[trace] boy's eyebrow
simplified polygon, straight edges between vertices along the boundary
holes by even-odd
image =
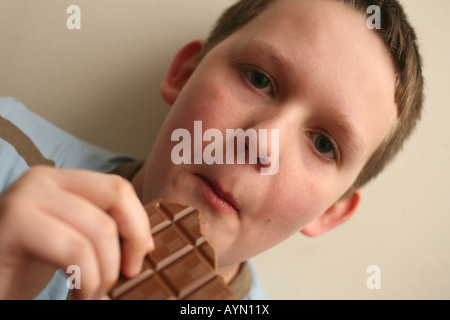
[[[344,148],[348,150],[348,152],[355,154],[361,153],[365,148],[365,143],[355,126],[351,122],[348,117],[340,112],[337,112],[332,115],[333,120],[332,127],[333,125],[336,129],[339,133],[340,131],[346,142]]]
[[[271,62],[280,67],[284,66],[290,68],[292,65],[287,58],[282,55],[277,49],[264,40],[253,37],[251,40],[236,48],[236,52],[239,52],[243,50],[247,50],[257,55],[263,55],[271,60]]]
[[[332,126],[336,128],[335,130],[341,132],[340,136],[343,136],[346,142],[344,148],[354,154],[361,153],[365,148],[365,143],[355,126],[351,122],[346,115],[336,110],[332,116],[333,120]],[[273,63],[279,67],[288,68],[288,69],[293,67],[292,63],[281,53],[269,43],[264,40],[253,37],[251,40],[236,48],[236,52],[243,50],[248,50],[252,53],[263,55],[269,58]]]

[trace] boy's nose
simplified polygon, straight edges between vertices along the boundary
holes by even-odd
[[[283,154],[283,145],[289,147],[290,143],[282,143],[287,139],[292,139],[292,137],[288,137],[294,132],[298,132],[298,126],[295,125],[294,119],[298,117],[288,112],[279,111],[268,114],[262,115],[259,117],[253,117],[244,130],[255,130],[257,137],[256,145],[250,145],[254,142],[249,139],[246,139],[245,148],[241,150],[235,150],[239,153],[245,152],[246,159],[251,159],[252,155],[256,153],[255,162],[247,162],[255,165],[263,171],[266,170],[268,175],[276,173],[278,170],[279,161]]]

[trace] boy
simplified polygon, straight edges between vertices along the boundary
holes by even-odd
[[[32,298],[44,288],[56,269],[76,264],[81,270],[81,290],[73,290],[76,298],[100,298],[115,282],[120,271],[129,278],[139,273],[143,256],[154,249],[143,205],[158,197],[198,208],[206,218],[205,234],[218,253],[221,274],[235,289],[239,298],[263,298],[254,274],[244,261],[300,231],[309,236],[317,236],[348,220],[355,211],[360,200],[359,188],[378,174],[400,148],[420,117],[423,85],[420,60],[413,31],[396,1],[306,0],[241,0],[226,12],[206,43],[195,40],[181,49],[161,85],[161,95],[172,107],[147,161],[135,163],[88,146],[77,149],[77,142],[59,132],[54,149],[46,150],[50,140],[35,147],[31,158],[18,142],[17,136],[33,139],[34,129],[27,129],[26,118],[36,125],[34,115],[22,117],[15,115],[12,107],[3,112],[3,139],[15,148],[8,151],[23,159],[32,158],[27,164],[32,169],[2,170],[2,176],[9,186],[0,196],[0,298]],[[174,161],[174,154],[185,159],[186,149],[177,150],[181,139],[173,134],[181,129],[195,139],[197,121],[201,121],[202,131],[213,129],[215,139],[232,129],[239,129],[271,132],[264,138],[260,135],[257,148],[257,161],[251,162],[252,143],[250,137],[243,145],[233,144],[233,157],[249,157],[245,165],[209,163],[205,161]],[[368,29],[366,10],[371,4],[381,8],[381,29]],[[51,298],[58,289],[63,297],[68,293],[65,281],[58,273],[43,294]],[[203,136],[201,142],[194,145],[193,159],[206,154],[211,140]],[[54,169],[50,166],[33,166],[39,163],[52,164],[58,167],[91,169],[87,171]],[[276,164],[277,171],[264,176],[261,170]],[[97,173],[92,171],[114,172],[130,180],[131,184],[116,175]],[[213,146],[230,146],[226,139]]]

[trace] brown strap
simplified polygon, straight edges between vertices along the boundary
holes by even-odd
[[[243,262],[245,263],[242,263],[239,270],[237,274],[229,284],[229,287],[234,291],[236,299],[238,300],[242,300],[247,296],[250,291],[252,283],[252,276],[247,262]]]
[[[23,158],[29,167],[40,164],[52,166],[56,166],[55,165],[54,161],[44,158],[39,150],[27,135],[11,122],[8,120],[0,116],[0,137],[13,146],[16,150]]]
[[[120,164],[114,169],[112,173],[118,175],[127,180],[131,181],[132,179],[135,175],[140,169],[144,163],[144,160],[136,160],[138,161],[128,162],[124,162]]]

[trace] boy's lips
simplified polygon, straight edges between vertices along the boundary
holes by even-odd
[[[229,213],[239,213],[238,207],[234,198],[232,194],[223,190],[217,182],[210,180],[199,174],[194,174],[201,179],[202,184],[204,193],[206,197],[213,206],[222,211]]]

